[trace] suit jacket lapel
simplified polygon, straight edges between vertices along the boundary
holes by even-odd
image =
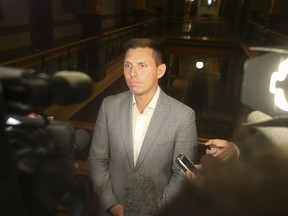
[[[131,94],[124,99],[123,99],[120,105],[120,110],[121,128],[124,146],[132,170],[133,168],[134,170],[133,149],[132,128],[132,123],[131,102]]]
[[[149,126],[144,139],[139,156],[137,161],[136,168],[137,169],[141,164],[145,158],[151,148],[155,143],[155,141],[166,120],[169,113],[170,108],[167,100],[167,96],[161,89],[160,95]]]

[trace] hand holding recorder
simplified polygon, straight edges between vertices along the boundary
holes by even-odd
[[[196,174],[198,173],[198,170],[194,164],[182,153],[180,153],[176,158],[175,162],[179,165],[181,169],[184,173],[188,171]]]

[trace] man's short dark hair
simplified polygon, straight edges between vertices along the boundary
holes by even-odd
[[[126,42],[124,46],[125,52],[126,53],[129,49],[144,48],[149,48],[153,49],[155,58],[155,62],[157,66],[163,63],[162,49],[160,43],[148,38],[132,38]]]

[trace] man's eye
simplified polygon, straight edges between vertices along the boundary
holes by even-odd
[[[139,66],[140,68],[144,68],[148,66],[145,64],[140,64]]]
[[[126,68],[130,68],[132,66],[129,64],[124,64],[125,69]]]

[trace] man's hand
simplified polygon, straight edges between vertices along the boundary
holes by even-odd
[[[112,206],[109,210],[112,216],[124,216],[124,209],[123,205],[119,204],[115,204],[117,205]]]
[[[214,148],[208,149],[206,150],[206,154],[210,155],[218,159],[222,162],[229,161],[233,160],[239,157],[239,150],[237,146],[233,143],[226,140],[218,139],[212,139],[203,144],[207,146],[209,145],[213,145],[216,147]]]
[[[201,187],[202,186],[204,181],[205,181],[205,175],[203,175],[202,166],[201,164],[195,164],[196,167],[198,171],[197,174],[193,172],[189,171],[184,172],[183,170],[182,172],[190,182],[198,187]]]
[[[181,170],[182,172],[188,179],[193,181],[198,179],[198,174],[194,174],[196,173],[189,171],[183,172],[185,171]],[[202,167],[200,164],[195,164],[195,168],[196,167],[198,171],[201,171]]]

